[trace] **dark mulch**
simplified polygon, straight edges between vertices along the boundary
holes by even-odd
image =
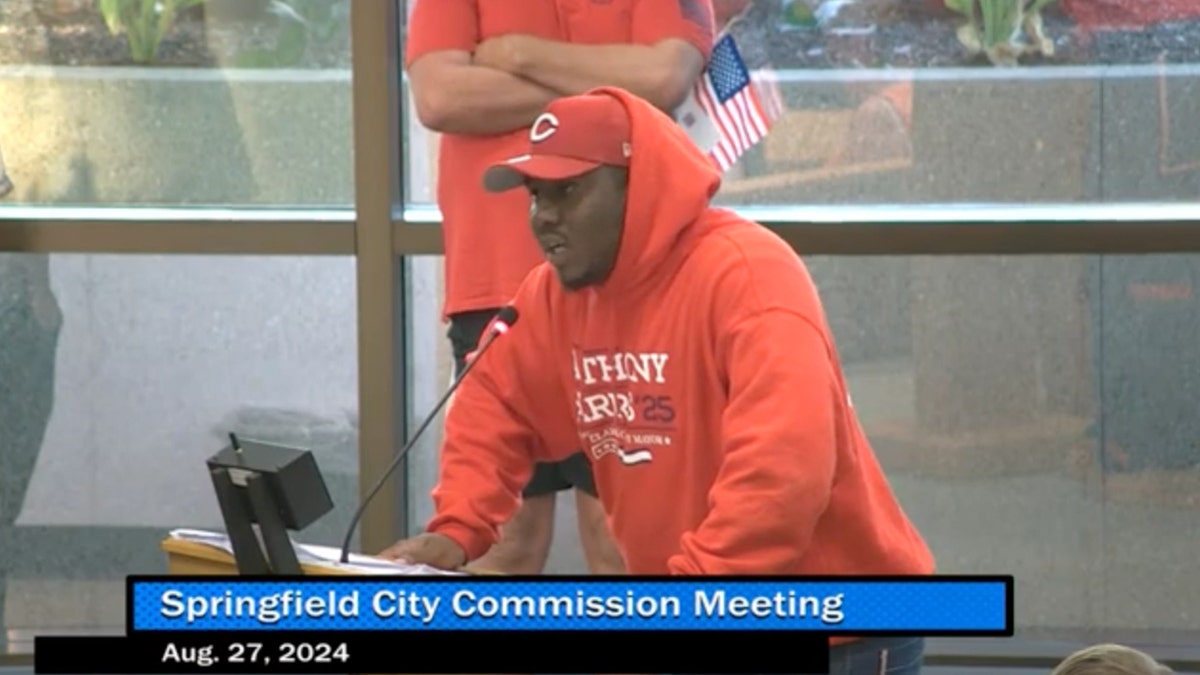
[[[82,2],[74,12],[51,11],[53,0],[32,0],[35,12],[22,11],[20,2],[0,1],[0,64],[20,64],[94,66],[132,65],[125,37],[111,35],[99,13],[90,2]],[[208,67],[236,65],[251,54],[269,55],[282,53],[285,31],[292,27],[264,9],[266,4],[261,0],[210,0],[208,4],[192,8],[180,15],[175,26],[163,40],[157,58],[152,65],[164,67]],[[305,68],[350,67],[349,30],[333,28],[330,35],[314,36],[308,39],[302,54],[274,65]]]
[[[769,63],[778,68],[819,69],[854,67],[924,67],[991,66],[984,58],[971,58],[960,45],[954,32],[963,21],[955,12],[933,9],[927,0],[858,0],[845,8],[822,30],[781,30],[782,4],[779,0],[758,0],[733,31],[749,62]],[[1069,17],[1052,5],[1044,14],[1046,32],[1056,43],[1053,57],[1028,59],[1027,64],[1082,65],[1150,64],[1162,58],[1169,63],[1200,63],[1200,21],[1159,24],[1142,29],[1088,33],[1078,29]]]
[[[936,8],[927,0],[855,0],[839,12],[837,18],[821,30],[781,30],[781,1],[757,0],[749,13],[738,23],[734,31],[749,63],[793,69],[824,69],[842,67],[909,67],[990,66],[984,59],[968,57],[954,35],[960,17]],[[111,35],[91,2],[76,0],[5,0],[0,3],[0,64],[97,65],[122,65],[131,63],[123,37]],[[187,11],[163,43],[155,65],[203,67],[238,65],[244,54],[279,52],[284,23],[265,10],[267,0],[210,0],[206,5]],[[1088,33],[1077,29],[1071,19],[1052,7],[1045,16],[1047,30],[1057,45],[1054,57],[1030,59],[1029,64],[1147,64],[1162,59],[1172,63],[1200,63],[1200,21],[1161,24],[1140,30]],[[339,34],[311,40],[301,54],[282,65],[306,68],[349,67],[350,59],[348,37],[342,29]]]

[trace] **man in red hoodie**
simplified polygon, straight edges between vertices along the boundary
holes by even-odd
[[[699,76],[713,44],[713,9],[709,0],[416,0],[408,27],[405,61],[417,114],[423,125],[442,134],[438,159],[438,204],[442,213],[445,250],[445,312],[458,373],[498,308],[508,301],[529,271],[542,261],[540,252],[523,230],[530,200],[519,192],[488,194],[475,178],[489,165],[521,151],[528,127],[550,100],[601,85],[620,85],[667,111],[681,104]],[[524,492],[524,500],[485,560],[488,566],[507,573],[541,573],[549,552],[557,493],[575,490],[580,539],[591,572],[619,573],[620,562],[605,526],[588,460],[579,452],[536,467]]]
[[[485,352],[448,411],[434,515],[425,534],[397,543],[383,555],[452,570],[485,554],[520,501],[520,492],[537,462],[557,460],[562,448],[582,447],[593,467],[600,498],[630,575],[927,575],[935,572],[932,554],[899,505],[856,418],[816,288],[796,252],[769,230],[709,203],[720,184],[720,173],[669,117],[622,89],[603,88],[551,103],[531,127],[526,153],[488,169],[484,184],[493,191],[525,186],[532,199],[531,229],[547,261],[526,278],[513,303],[522,321]],[[922,639],[834,638],[834,672],[909,675],[920,671]]]

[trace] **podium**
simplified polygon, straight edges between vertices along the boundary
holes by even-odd
[[[299,531],[334,508],[327,488],[311,452],[253,441],[242,442],[231,432],[230,445],[208,459],[207,463],[232,552],[216,546],[168,535],[159,546],[166,555],[168,574],[176,576],[301,574],[307,576],[357,576],[357,571],[329,563],[300,559],[287,531]],[[462,572],[469,574],[487,574],[464,566]]]
[[[210,575],[236,575],[240,574],[233,556],[227,552],[206,544],[168,536],[161,542],[160,547],[167,556],[168,574],[187,576]],[[329,575],[354,576],[354,571],[328,565],[306,562],[301,564],[302,574],[316,576]],[[466,574],[476,576],[497,576],[499,572],[478,568],[469,564],[458,570]]]
[[[239,575],[239,570],[233,556],[227,552],[205,544],[167,536],[162,542],[160,547],[165,552],[167,559],[167,570],[169,575],[195,576],[200,575]],[[302,574],[311,576],[332,575],[348,576],[354,573],[336,567],[309,563],[301,563]]]

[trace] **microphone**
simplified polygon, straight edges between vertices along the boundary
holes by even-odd
[[[344,564],[349,562],[349,551],[353,535],[368,505],[384,485],[449,400],[479,359],[497,338],[507,332],[517,322],[519,315],[515,307],[508,305],[498,311],[489,330],[475,353],[426,417],[408,442],[396,455],[376,484],[368,492],[360,504],[352,519],[345,536],[339,561]]]

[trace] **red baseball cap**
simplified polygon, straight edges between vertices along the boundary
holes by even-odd
[[[605,94],[582,94],[552,101],[530,127],[528,152],[491,166],[486,170],[483,180],[485,189],[491,192],[502,192],[521,186],[527,178],[547,180],[564,180],[581,175],[604,165],[628,167],[631,154],[629,115],[622,103],[615,97]]]

